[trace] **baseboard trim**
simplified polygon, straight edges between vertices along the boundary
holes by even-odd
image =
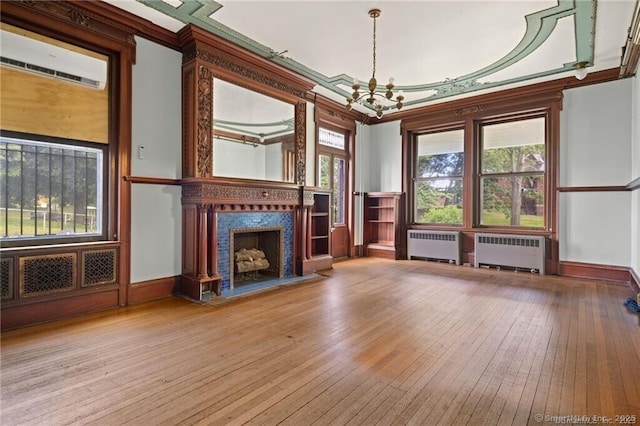
[[[180,292],[180,276],[173,276],[140,282],[131,284],[129,288],[128,297],[128,304],[133,305],[172,296]]]
[[[627,267],[587,263],[566,261],[561,261],[559,264],[558,275],[572,277],[596,279],[613,281],[629,283],[630,279],[630,268]]]
[[[96,312],[117,308],[118,306],[118,289],[108,289],[110,290],[76,295],[72,297],[52,300],[45,300],[33,303],[14,306],[3,306],[1,311],[2,331],[43,323],[60,320]]]
[[[640,294],[640,276],[633,268],[629,268],[630,281],[630,285],[635,295]]]

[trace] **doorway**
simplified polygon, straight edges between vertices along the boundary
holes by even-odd
[[[350,234],[347,217],[348,201],[347,195],[348,181],[348,153],[346,149],[346,134],[322,127],[319,129],[318,148],[318,186],[331,191],[331,206],[330,210],[331,228],[331,254],[334,259],[347,257],[349,253],[349,238]]]

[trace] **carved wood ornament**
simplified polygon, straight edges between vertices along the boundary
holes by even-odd
[[[207,66],[200,65],[198,69],[198,79],[197,83],[198,89],[197,135],[197,176],[202,177],[208,177],[212,175],[212,79],[211,72]]]
[[[295,112],[295,147],[296,169],[296,183],[299,185],[305,185],[306,175],[305,163],[306,159],[306,102],[299,102],[296,107]]]

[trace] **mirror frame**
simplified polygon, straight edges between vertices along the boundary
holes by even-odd
[[[184,178],[213,178],[213,82],[214,77],[259,93],[292,104],[295,108],[294,125],[295,185],[305,185],[306,135],[306,115],[307,99],[314,85],[311,81],[279,66],[266,58],[234,45],[223,39],[192,25],[187,25],[177,34],[183,51],[182,79],[183,95],[183,156],[182,173]]]

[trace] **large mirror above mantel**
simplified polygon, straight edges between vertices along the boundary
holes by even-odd
[[[285,182],[295,182],[295,106],[291,104],[239,86],[218,78],[213,78],[213,156],[213,177],[224,177]]]
[[[313,87],[313,82],[282,67],[265,57],[231,44],[196,26],[186,25],[178,35],[183,54],[182,75],[183,117],[182,140],[182,262],[181,291],[198,300],[205,291],[213,290],[217,295],[225,288],[229,274],[229,233],[219,231],[233,222],[234,229],[266,221],[285,222],[292,237],[286,257],[287,274],[303,274],[302,264],[310,258],[306,248],[311,246],[310,219],[295,220],[301,210],[303,218],[309,217],[313,201],[309,191],[300,189],[306,182],[306,155],[307,95]]]

